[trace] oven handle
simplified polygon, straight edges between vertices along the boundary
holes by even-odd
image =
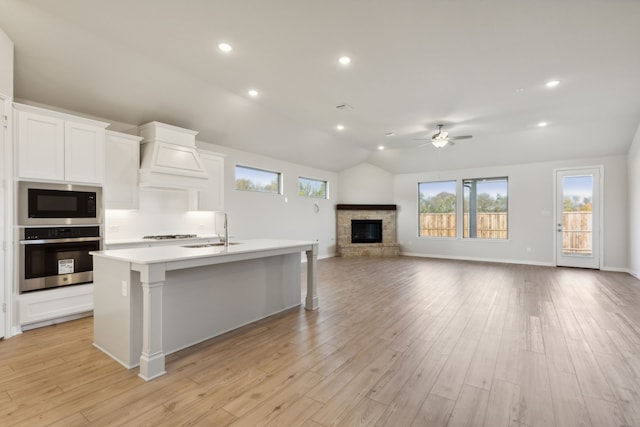
[[[102,240],[102,237],[84,237],[82,238],[77,238],[55,239],[49,239],[27,240],[20,240],[19,243],[23,245],[41,244],[56,243],[66,243],[85,242],[98,241]]]

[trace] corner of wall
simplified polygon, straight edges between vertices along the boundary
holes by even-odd
[[[378,167],[368,163],[361,163],[338,173],[340,184],[339,203],[361,204],[385,204],[392,203],[394,199],[394,192],[393,190],[394,178],[392,174]]]
[[[629,150],[627,158],[628,165],[628,201],[629,205],[628,216],[629,243],[628,252],[629,262],[628,262],[630,274],[637,278],[640,271],[640,227],[637,222],[631,219],[640,217],[640,189],[636,184],[640,179],[640,124],[639,124]]]

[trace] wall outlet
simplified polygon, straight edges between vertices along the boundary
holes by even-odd
[[[205,225],[203,224],[199,224],[198,226],[198,230],[203,230],[205,229]]]
[[[122,281],[122,296],[124,297],[128,296],[128,285],[127,281]]]
[[[118,232],[119,230],[119,225],[110,225],[108,228],[109,231],[112,232]]]

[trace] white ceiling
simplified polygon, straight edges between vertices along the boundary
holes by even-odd
[[[0,0],[0,26],[15,43],[15,97],[125,123],[140,124],[155,120],[199,131],[200,140],[338,172],[365,161],[394,173],[530,162],[626,153],[640,121],[640,2],[635,0],[540,0],[536,1],[390,0]],[[452,136],[472,134],[473,138],[439,150],[412,139],[433,135],[439,123],[445,123]],[[222,54],[216,47],[223,40],[235,48],[231,54]],[[337,58],[345,53],[353,59],[349,67],[338,65]],[[562,82],[558,88],[548,90],[543,84],[553,78]],[[256,100],[245,94],[250,87],[262,93]],[[345,102],[355,107],[351,112],[334,108]],[[334,128],[340,122],[347,127],[341,133]],[[549,123],[544,129],[536,126],[541,120]]]

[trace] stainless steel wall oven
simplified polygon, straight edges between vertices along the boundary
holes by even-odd
[[[63,286],[93,282],[93,261],[90,252],[102,249],[102,226],[103,216],[101,187],[71,184],[19,181],[18,186],[18,210],[17,214],[20,270],[19,287],[21,293]]]
[[[100,234],[100,226],[82,226],[80,227],[52,227],[24,228],[20,230],[20,253],[19,260],[21,268],[20,277],[20,293],[25,292],[69,285],[93,282],[93,262],[90,252],[100,250],[102,246],[102,238]]]

